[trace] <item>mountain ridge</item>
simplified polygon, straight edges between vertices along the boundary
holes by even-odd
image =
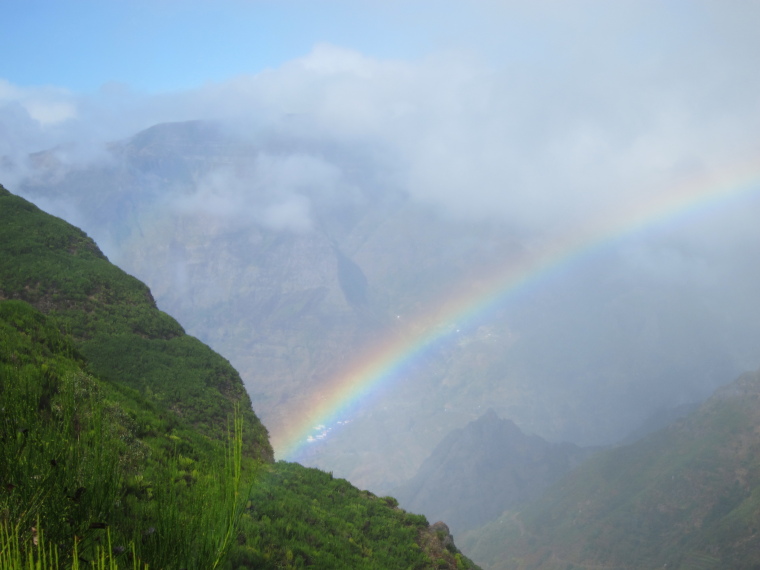
[[[760,562],[760,417],[760,371],[744,373],[737,380],[717,390],[703,405],[687,416],[633,444],[600,452],[549,489],[541,498],[517,512],[506,512],[500,519],[458,538],[474,558],[487,569],[543,569],[563,567],[650,568],[661,567],[714,569],[723,568],[755,568]]]
[[[499,418],[494,409],[489,409],[483,416],[461,428],[450,432],[436,447],[411,480],[391,491],[405,508],[425,514],[433,520],[445,520],[455,535],[478,527],[497,518],[506,510],[515,508],[536,498],[549,486],[584,460],[597,449],[585,449],[570,443],[550,443],[535,435],[525,435],[513,421]]]

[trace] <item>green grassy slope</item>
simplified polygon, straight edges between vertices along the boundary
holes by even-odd
[[[722,389],[693,414],[635,444],[598,454],[521,513],[507,513],[499,520],[469,534],[464,541],[474,558],[489,568],[727,568],[760,568],[760,373],[749,373]]]
[[[161,419],[159,409],[136,392],[124,392],[88,373],[85,359],[77,352],[73,338],[59,331],[59,324],[22,301],[0,301],[0,526],[3,538],[0,542],[0,568],[22,568],[22,563],[5,558],[14,545],[26,557],[41,553],[34,543],[44,536],[49,546],[55,549],[57,562],[49,562],[41,568],[64,568],[78,560],[86,564],[102,554],[112,556],[115,563],[132,567],[127,556],[156,568],[211,568],[225,557],[237,529],[244,498],[234,493],[242,488],[234,483],[242,473],[242,435],[236,440],[239,471],[226,459],[222,444],[194,438],[191,431],[176,429],[176,424]],[[247,479],[252,475],[253,459],[246,463]],[[110,539],[113,550],[104,547]]]
[[[147,287],[109,263],[86,234],[0,188],[0,568],[26,568],[25,559],[41,557],[43,538],[58,559],[46,558],[39,568],[68,568],[100,559],[115,567],[186,568],[473,568],[442,532],[428,526],[425,518],[401,511],[394,499],[376,497],[320,471],[282,462],[274,463],[265,430],[254,414],[237,374],[224,359],[197,340],[187,336],[172,318],[157,310]]]
[[[273,455],[266,431],[251,409],[250,400],[237,373],[227,361],[196,339],[187,336],[175,320],[157,309],[148,287],[110,263],[91,240],[81,231],[62,220],[46,214],[30,203],[11,194],[0,185],[0,299],[19,299],[52,316],[75,338],[77,348],[87,359],[91,372],[106,380],[113,380],[160,403],[178,423],[189,426],[212,439],[224,439],[223,427],[235,404],[239,404],[246,425],[245,446],[250,455],[271,460]]]

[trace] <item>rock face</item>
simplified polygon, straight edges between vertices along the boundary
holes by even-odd
[[[449,527],[443,521],[438,521],[430,526],[431,530],[439,534],[440,534],[443,547],[446,548],[454,545],[454,540],[451,534]]]
[[[425,514],[428,518],[445,520],[456,534],[475,528],[500,516],[503,512],[536,498],[549,486],[591,454],[593,450],[566,443],[556,444],[548,442],[537,436],[524,434],[511,420],[501,419],[490,409],[485,415],[461,429],[455,430],[444,438],[410,481],[396,489],[394,493],[404,508]]]

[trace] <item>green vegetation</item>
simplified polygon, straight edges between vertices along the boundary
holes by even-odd
[[[223,440],[227,417],[238,404],[245,423],[244,446],[247,455],[272,460],[272,452],[266,431],[252,411],[250,401],[238,374],[227,361],[196,339],[187,336],[175,320],[157,309],[149,289],[142,283],[110,263],[86,234],[62,220],[46,214],[28,202],[11,194],[0,186],[0,298],[20,299],[28,302],[44,313],[55,317],[60,326],[75,338],[77,349],[87,358],[90,371],[103,379],[117,381],[120,386],[132,388],[158,402],[167,413],[159,414],[164,422],[176,422],[191,430],[196,440],[198,432],[212,439]]]
[[[271,464],[272,452],[265,430],[253,412],[237,372],[224,359],[185,333],[172,318],[158,311],[146,286],[110,264],[84,233],[43,212],[0,187],[0,568],[178,569],[299,568],[472,568],[471,564],[427,526],[425,518],[403,512],[393,498],[377,498],[323,472],[287,463]]]
[[[245,541],[233,559],[256,568],[300,568],[304,567],[368,569],[387,568],[434,568],[436,558],[444,568],[475,568],[452,547],[449,551],[441,546],[440,537],[431,536],[435,547],[424,550],[422,546],[431,539],[428,523],[424,516],[410,514],[398,508],[395,499],[388,497],[380,498],[366,491],[360,491],[344,480],[315,469],[308,469],[296,464],[279,462],[269,468],[256,486],[241,524]]]
[[[60,333],[50,320],[27,304],[19,301],[0,301],[0,393],[2,404],[0,427],[0,507],[7,552],[13,544],[20,556],[39,556],[39,540],[42,533],[58,566],[97,560],[107,553],[112,562],[131,555],[133,561],[159,568],[215,568],[223,560],[236,533],[246,496],[242,494],[242,427],[239,419],[234,421],[228,451],[200,462],[181,454],[176,435],[139,439],[137,416],[129,411],[138,405],[84,370],[84,362],[73,347],[73,341]],[[110,540],[111,550],[103,549]]]

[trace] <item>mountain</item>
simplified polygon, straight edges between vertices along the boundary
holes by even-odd
[[[280,140],[245,140],[212,123],[191,122],[158,125],[109,147],[109,159],[85,168],[70,168],[53,150],[33,156],[37,171],[23,186],[23,195],[83,225],[129,271],[149,283],[161,307],[175,316],[194,334],[230,358],[243,377],[253,401],[276,442],[295,416],[302,413],[320,396],[322,386],[377,340],[406,334],[398,322],[413,318],[428,298],[441,296],[450,285],[449,276],[475,272],[489,250],[510,252],[510,237],[485,228],[453,233],[430,210],[416,206],[385,180],[366,180],[362,154],[342,148],[326,149]],[[310,450],[311,462],[364,484],[405,479],[451,426],[448,422],[476,419],[477,404],[468,403],[444,417],[439,410],[467,386],[459,368],[470,368],[468,355],[460,365],[446,362],[458,349],[453,345],[432,372],[419,368],[414,382],[404,382],[404,393],[389,393],[386,402],[352,416],[351,432],[335,437],[329,446]],[[397,426],[407,426],[413,413],[416,437],[412,442]],[[419,397],[434,388],[439,398],[426,401]],[[452,262],[444,265],[436,261],[446,249]],[[299,215],[301,200],[308,212]],[[359,456],[355,449],[373,450]],[[490,327],[495,339],[498,327]]]
[[[697,411],[634,444],[599,453],[554,485],[539,499],[518,512],[507,512],[499,519],[458,539],[483,567],[497,569],[578,568],[692,568],[696,569],[757,568],[760,562],[760,371],[744,374],[734,382],[716,391]]]
[[[392,491],[404,508],[423,513],[432,520],[445,520],[455,535],[476,528],[499,517],[505,510],[512,509],[539,497],[543,491],[595,451],[567,443],[550,443],[537,436],[524,434],[512,421],[499,418],[493,410],[488,410],[482,417],[462,428],[452,431],[438,445],[413,478]]]
[[[196,121],[157,125],[94,152],[67,152],[67,148],[45,149],[29,157],[29,175],[17,189],[24,197],[85,229],[117,264],[150,285],[159,307],[176,317],[189,332],[227,357],[240,374],[277,451],[286,448],[293,417],[301,417],[330,394],[333,381],[354,376],[383,344],[411,348],[441,308],[493,293],[494,278],[541,239],[494,220],[467,220],[411,198],[397,170],[386,168],[386,149],[345,142],[315,140],[295,116],[284,129],[249,128]],[[721,315],[705,306],[705,292],[656,275],[644,286],[630,274],[629,258],[603,254],[555,280],[529,280],[519,294],[509,295],[491,311],[446,323],[446,340],[408,360],[401,377],[381,382],[371,396],[336,419],[327,437],[309,445],[300,459],[382,493],[411,478],[446,434],[477,419],[487,407],[547,440],[599,446],[617,441],[657,410],[704,399],[716,386],[716,378],[730,377],[745,369],[755,356],[746,348],[759,320],[748,317],[741,327],[727,329]],[[71,156],[92,156],[88,162],[75,162]]]
[[[472,568],[472,564],[458,552],[449,536],[423,517],[400,510],[394,498],[375,496],[329,474],[295,464],[274,463],[266,430],[254,412],[239,376],[226,360],[186,333],[174,319],[156,308],[151,292],[144,284],[110,263],[85,233],[0,187],[0,398],[3,414],[0,424],[0,507],[4,532],[0,536],[0,567],[69,567],[77,561],[114,567],[189,568],[294,568],[306,565],[317,568]]]
[[[187,335],[175,319],[157,309],[150,290],[142,283],[110,263],[95,244],[80,230],[57,218],[46,215],[33,205],[11,194],[3,188],[0,196],[0,298],[21,300],[62,321],[94,374],[107,381],[118,378],[124,386],[160,401],[173,418],[212,438],[222,439],[227,416],[238,405],[246,425],[245,444],[250,456],[271,461],[273,455],[266,430],[251,409],[250,401],[239,376],[229,363],[198,340]]]

